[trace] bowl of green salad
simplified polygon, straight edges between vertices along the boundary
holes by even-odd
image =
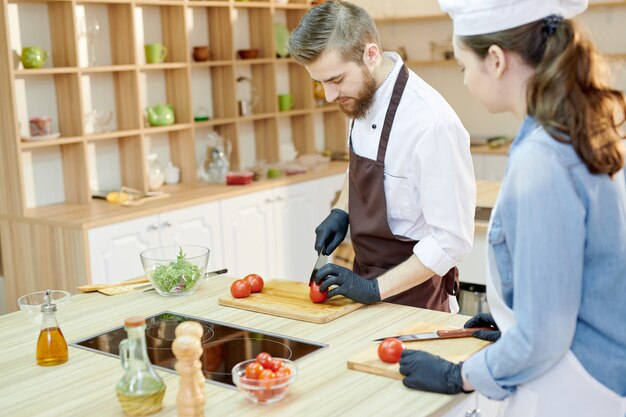
[[[197,289],[205,274],[210,252],[209,248],[193,245],[172,245],[148,249],[140,253],[140,257],[146,276],[158,294],[165,296],[181,296],[193,294]]]

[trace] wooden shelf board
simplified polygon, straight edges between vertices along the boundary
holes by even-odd
[[[290,57],[280,57],[282,58],[277,58],[276,61],[277,64],[295,64],[299,65],[295,59]]]
[[[60,137],[60,138],[43,141],[20,141],[20,146],[21,150],[25,150],[39,148],[52,147],[67,144],[78,143],[83,141],[83,137]]]
[[[626,6],[626,1],[620,0],[616,0],[618,1],[606,1],[590,2],[588,6],[589,9],[599,8],[610,7],[621,7]]]
[[[340,112],[341,110],[338,106],[337,104],[327,104],[323,106],[319,106],[314,108],[314,112],[336,112],[334,111]]]
[[[235,65],[252,65],[265,64],[269,64],[274,63],[275,59],[276,58],[258,58],[254,59],[238,59],[235,61]]]
[[[30,76],[39,76],[61,74],[68,74],[77,73],[78,69],[75,67],[58,67],[54,68],[50,68],[28,69],[20,69],[14,71],[15,76],[19,77]]]
[[[155,127],[147,127],[143,129],[143,133],[147,135],[159,133],[169,132],[183,130],[188,129],[193,125],[189,123],[178,123],[169,126]]]
[[[183,69],[187,68],[188,63],[180,62],[172,63],[150,64],[143,64],[139,66],[139,69],[143,71],[158,70],[179,69]]]
[[[131,0],[81,0],[77,1],[77,4],[89,3],[104,4],[131,4],[134,2]]]
[[[280,9],[285,10],[308,10],[309,6],[310,5],[302,3],[300,4],[293,3],[289,3],[287,4],[276,4],[274,5],[275,9],[280,10]]]
[[[270,2],[250,1],[234,1],[233,5],[234,5],[235,8],[269,8],[272,6]]]
[[[212,61],[208,60],[210,61],[198,62],[193,62],[189,64],[193,68],[209,67],[224,66],[231,66],[233,65],[235,61],[231,60],[224,60]]]
[[[235,118],[219,118],[217,119],[213,119],[205,121],[195,122],[193,124],[194,127],[198,128],[215,126],[235,123],[238,120]]]
[[[230,5],[228,0],[218,1],[210,1],[192,0],[187,2],[188,7],[229,7]]]
[[[247,122],[266,119],[269,119],[277,116],[277,113],[264,113],[262,114],[256,114],[248,116],[239,117],[237,120],[239,122]]]
[[[130,65],[109,65],[105,66],[83,67],[79,68],[80,72],[84,74],[110,72],[134,71],[136,69],[136,65],[128,64]]]
[[[92,142],[101,140],[105,140],[138,135],[141,133],[141,129],[133,129],[129,130],[121,130],[109,132],[88,134],[84,136],[86,140]]]
[[[404,16],[386,17],[374,18],[375,24],[400,23],[408,23],[417,21],[436,20],[442,20],[449,19],[448,14],[441,12],[443,13],[437,13],[422,15]]]
[[[456,61],[455,59],[443,60],[413,60],[409,59],[404,62],[409,66],[439,66],[456,65]]]
[[[294,109],[296,110],[286,111],[280,111],[277,113],[277,117],[297,116],[309,114],[311,113],[311,109]]]
[[[136,0],[135,4],[140,5],[144,5],[165,6],[184,6],[185,2],[182,0]]]

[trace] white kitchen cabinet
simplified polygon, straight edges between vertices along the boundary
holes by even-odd
[[[486,251],[486,230],[482,228],[475,230],[475,232],[472,250],[468,256],[458,265],[459,271],[459,278],[461,282],[475,284],[486,285],[487,264]]]
[[[221,228],[219,216],[219,202],[214,202],[177,210],[171,211],[92,229],[88,232],[92,283],[114,282],[137,277],[144,273],[139,256],[142,250],[154,247],[176,244],[188,244],[206,246],[211,250],[208,267],[209,270],[223,268],[221,245]]]
[[[473,153],[472,156],[476,180],[501,181],[504,177],[507,155],[494,154],[496,155],[487,154]]]
[[[309,181],[221,201],[221,215],[223,223],[223,233],[225,264],[233,275],[242,277],[250,273],[256,273],[265,278],[286,279],[307,282],[317,256],[314,249],[315,235],[314,231],[317,226],[328,214],[337,191],[342,188],[343,174],[314,181]]]

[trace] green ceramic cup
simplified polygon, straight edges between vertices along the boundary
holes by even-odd
[[[49,57],[48,51],[38,47],[24,47],[20,56],[20,60],[25,68],[29,68],[29,69],[42,67],[43,65]]]
[[[167,48],[163,45],[159,43],[154,43],[152,44],[146,44],[144,47],[146,63],[151,64],[155,64],[163,62],[167,56]]]
[[[291,94],[282,94],[278,96],[279,111],[289,111],[294,107],[295,103],[295,99],[293,95]]]

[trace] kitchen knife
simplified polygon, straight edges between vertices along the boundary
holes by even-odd
[[[402,341],[417,341],[421,340],[444,339],[450,338],[471,337],[477,330],[494,330],[494,328],[486,327],[481,327],[479,328],[466,328],[462,329],[440,330],[432,331],[434,332],[418,333],[405,335],[389,336],[392,338],[396,338]],[[373,341],[382,341],[388,337],[376,339]]]
[[[310,276],[309,285],[309,287],[313,284],[317,271],[324,265],[327,263],[328,256],[322,254],[323,251],[320,251],[319,255],[312,272]]]

